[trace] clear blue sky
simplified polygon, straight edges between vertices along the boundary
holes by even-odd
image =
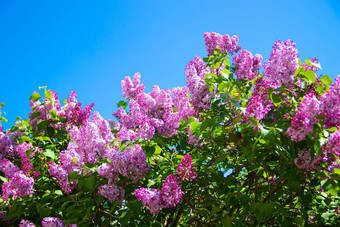
[[[116,104],[122,99],[120,81],[127,75],[132,76],[136,72],[140,72],[147,91],[151,90],[153,84],[158,84],[162,89],[185,85],[184,68],[195,55],[206,56],[203,34],[204,31],[214,31],[222,34],[239,35],[240,45],[254,54],[259,53],[263,55],[264,59],[268,59],[274,41],[291,39],[296,42],[301,59],[316,57],[320,60],[323,69],[320,73],[329,75],[334,79],[340,72],[340,3],[336,0],[292,0],[278,1],[268,0],[254,1],[248,0],[216,1],[181,0],[161,1],[142,0],[60,1],[18,1],[0,0],[0,101],[5,103],[3,110],[7,113],[6,118],[10,121],[3,126],[8,129],[18,115],[25,119],[30,109],[28,99],[32,92],[38,90],[38,86],[47,86],[58,93],[61,100],[66,99],[71,90],[78,92],[78,100],[85,104],[95,102],[94,109],[100,112],[105,119],[112,118],[111,113],[117,109]]]

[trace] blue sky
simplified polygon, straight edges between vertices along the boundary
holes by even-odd
[[[72,89],[78,93],[78,100],[85,105],[91,102],[95,103],[94,110],[98,110],[105,119],[112,118],[111,113],[116,110],[118,101],[122,99],[120,81],[126,76],[133,76],[135,72],[140,72],[147,91],[151,90],[153,84],[158,84],[162,89],[185,85],[184,69],[187,63],[196,55],[206,56],[203,34],[206,31],[214,31],[222,34],[239,35],[241,47],[249,50],[254,54],[258,53],[263,55],[264,59],[268,59],[274,41],[291,39],[295,41],[301,59],[316,57],[320,60],[323,70],[319,72],[334,78],[340,74],[340,1],[322,0],[296,0],[274,1],[270,0],[254,1],[249,0],[217,1],[180,0],[162,1],[125,0],[77,1],[70,0],[66,1],[12,1],[0,0],[0,101],[5,103],[4,111],[9,122],[4,124],[4,128],[10,128],[17,115],[26,118],[29,111],[29,97],[33,91],[37,91],[39,86],[45,86],[57,92],[61,100],[66,99]]]

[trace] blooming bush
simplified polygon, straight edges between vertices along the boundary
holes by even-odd
[[[0,126],[0,177],[1,183],[0,226],[35,226],[198,226],[297,226],[312,225],[319,226],[340,224],[340,186],[340,92],[339,87],[340,77],[333,83],[330,77],[318,75],[321,63],[315,58],[301,62],[294,41],[275,41],[269,60],[262,62],[262,56],[241,48],[238,44],[239,37],[206,32],[204,36],[208,56],[204,58],[197,56],[187,64],[184,73],[187,79],[187,86],[161,90],[156,84],[150,93],[145,93],[140,74],[136,73],[133,78],[127,77],[121,82],[123,95],[126,100],[119,101],[117,111],[113,113],[116,121],[103,119],[98,112],[92,111],[94,103],[83,107],[76,99],[76,92],[72,91],[66,101],[60,101],[56,92],[44,88],[44,98],[36,91],[30,97],[31,111],[26,119],[19,119],[11,129],[5,130]],[[0,112],[0,121],[6,121]]]

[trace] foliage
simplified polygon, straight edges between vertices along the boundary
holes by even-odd
[[[118,103],[119,111],[112,113],[119,121],[104,120],[98,112],[92,112],[93,104],[82,108],[74,92],[61,104],[56,93],[43,87],[44,96],[34,92],[30,98],[31,111],[27,120],[19,119],[11,129],[4,131],[0,128],[0,148],[1,188],[0,225],[41,226],[95,226],[211,226],[322,226],[340,223],[339,187],[340,177],[340,78],[333,83],[329,76],[316,75],[321,63],[314,59],[307,60],[303,63],[298,59],[294,41],[275,42],[270,58],[263,66],[263,74],[259,73],[262,67],[262,55],[254,55],[247,51],[238,46],[238,37],[213,33],[204,33],[208,56],[202,59],[197,55],[186,67],[187,87],[162,90],[156,85],[150,93],[144,93],[145,86],[140,83],[140,74],[136,73],[132,80],[127,76],[122,82],[123,96],[127,99]],[[0,116],[0,122],[6,119]]]

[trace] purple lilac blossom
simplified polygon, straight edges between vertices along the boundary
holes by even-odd
[[[52,93],[51,94],[51,98],[45,97],[45,98],[42,104],[39,100],[35,101],[30,101],[30,105],[32,108],[30,113],[28,115],[30,119],[32,115],[32,114],[38,112],[38,110],[41,114],[30,121],[30,125],[33,126],[38,132],[37,123],[40,120],[52,120],[53,122],[50,111],[54,111],[59,115],[65,115],[62,113],[61,107],[57,93],[51,90],[47,91]],[[60,127],[60,125],[58,124],[49,124],[56,129]]]
[[[165,182],[162,187],[161,191],[162,199],[165,205],[165,207],[169,207],[170,206],[174,207],[179,203],[183,196],[183,193],[178,183],[177,177],[171,174],[167,177],[167,178]]]
[[[204,80],[204,76],[212,71],[207,67],[203,61],[199,56],[195,56],[195,59],[190,61],[185,70],[185,76],[187,77],[187,81],[186,83],[189,89],[190,95],[190,101],[194,107],[201,109],[209,109],[211,105],[210,102],[211,99],[213,94],[209,91],[209,86]]]
[[[319,68],[313,65],[314,66],[310,66],[306,63],[302,63],[301,66],[301,67],[304,66],[306,71],[310,70],[311,71],[316,72],[318,69]],[[320,61],[316,58],[313,58],[309,59],[311,63],[317,62]]]
[[[72,125],[76,124],[77,125],[81,125],[86,121],[88,120],[91,114],[92,109],[94,105],[94,103],[88,104],[90,105],[85,106],[83,110],[81,108],[82,104],[81,103],[77,101],[76,97],[77,95],[75,91],[71,91],[67,100],[67,104],[62,107],[61,110],[62,110],[60,115],[66,117],[67,121],[67,125]]]
[[[245,116],[248,117],[254,117],[259,121],[260,121],[264,118],[265,118],[268,113],[273,107],[274,106],[271,100],[269,99],[268,94],[267,88],[269,83],[262,78],[258,78],[255,85],[253,95],[250,99],[250,100],[247,106]]]
[[[305,150],[299,152],[299,157],[295,158],[294,162],[295,164],[298,168],[302,168],[308,170],[320,170],[321,168],[316,164],[319,164],[323,159],[321,156],[317,155],[316,155],[312,158],[310,155],[310,151],[306,149],[303,149]]]
[[[315,95],[313,91],[312,91],[308,93],[300,104],[300,106],[298,110],[296,110],[296,113],[291,123],[291,127],[287,129],[287,135],[293,139],[297,142],[304,140],[306,136],[307,135],[313,132],[313,125],[318,123],[318,121],[317,117],[319,113],[320,109],[320,106],[319,101]]]
[[[34,156],[37,149],[34,149],[32,145],[25,142],[17,146],[16,147],[15,149],[18,154],[20,158],[21,164],[21,169],[25,175],[27,175],[33,170],[33,166],[31,162],[30,163],[30,159]],[[28,149],[31,149],[30,155],[29,159],[26,154],[26,153]]]
[[[34,188],[33,190],[34,181],[33,177],[28,177],[22,173],[21,172],[17,172],[12,175],[8,182],[4,182],[2,186],[2,192],[3,192],[2,197],[6,202],[11,194],[12,195],[14,199],[34,194]]]
[[[145,207],[148,206],[151,214],[158,214],[158,211],[164,207],[162,203],[162,197],[161,193],[159,189],[141,188],[140,189],[136,189],[134,192],[135,197],[140,201],[142,202]]]
[[[323,147],[322,145],[323,157],[323,161],[327,162],[328,165],[326,170],[329,174],[330,173],[334,172],[334,168],[340,168],[340,131],[335,131],[335,132],[331,134],[331,135],[328,139],[326,144]]]
[[[35,224],[27,220],[23,219],[22,219],[19,224],[19,227],[35,227]]]
[[[7,135],[2,132],[2,129],[0,129],[0,160],[6,157],[13,157],[14,155],[14,148],[12,142],[8,137]]]
[[[220,53],[227,52],[231,54],[236,52],[242,48],[238,46],[239,36],[235,35],[231,37],[227,34],[223,35],[213,32],[204,32],[204,38],[207,51],[209,55],[212,55],[214,51],[218,47],[220,47],[219,51]]]
[[[112,183],[104,185],[100,186],[99,185],[99,189],[98,194],[99,194],[106,198],[111,202],[117,201],[118,200],[122,200],[124,196],[124,191],[122,188],[118,189],[116,185]]]
[[[321,114],[325,117],[324,121],[324,125],[326,128],[337,127],[340,125],[340,75],[338,75],[338,77],[327,92],[321,96],[320,100],[320,104]]]
[[[107,148],[105,151],[106,158],[111,161],[113,170],[115,172],[119,172],[123,176],[130,176],[133,181],[136,182],[144,178],[146,174],[149,170],[146,161],[146,156],[142,149],[142,148],[139,144],[135,144],[131,147],[122,152],[117,149],[113,148]]]
[[[186,154],[182,159],[180,164],[178,166],[176,171],[182,181],[185,179],[192,181],[192,180],[197,178],[197,175],[193,168],[192,164],[193,164],[191,156],[188,154]]]
[[[270,86],[275,89],[279,87],[283,84],[289,87],[293,85],[295,81],[295,77],[294,73],[295,73],[299,66],[298,57],[297,53],[299,52],[295,48],[296,44],[292,41],[288,40],[284,42],[280,41],[275,41],[269,60],[265,62],[264,67],[264,75],[268,80],[271,84]]]
[[[140,84],[141,74],[137,72],[133,77],[132,81],[131,81],[130,77],[125,77],[123,81],[121,81],[121,84],[123,92],[123,97],[127,98],[125,99],[130,99],[144,92],[145,86],[144,84]]]
[[[256,54],[253,58],[253,56],[250,51],[244,49],[242,50],[241,50],[239,54],[234,56],[233,59],[234,64],[236,69],[235,74],[236,75],[238,79],[243,79],[252,80],[256,78],[258,74],[258,71],[261,67],[262,56],[258,54]]]
[[[58,218],[54,217],[45,217],[44,219],[43,217],[42,223],[42,227],[63,227],[65,226],[63,221]]]
[[[178,133],[176,129],[179,127],[180,119],[185,119],[191,114],[195,113],[188,100],[187,95],[187,89],[183,88],[178,88],[173,90],[173,99],[171,89],[160,89],[159,86],[155,85],[150,93],[147,94],[143,92],[144,88],[139,90],[139,92],[135,92],[133,85],[126,86],[128,85],[130,79],[125,78],[122,84],[123,93],[128,94],[134,94],[132,95],[128,95],[130,110],[130,115],[124,109],[120,108],[112,114],[118,118],[121,125],[119,131],[116,136],[122,141],[123,139],[134,140],[138,138],[147,139],[151,139],[154,135],[156,131],[161,134],[170,137]],[[138,74],[138,84],[140,80],[140,74]]]
[[[59,182],[60,186],[64,193],[71,193],[71,191],[75,188],[76,188],[77,181],[75,180],[70,183],[68,181],[68,174],[65,170],[65,169],[53,162],[49,162],[48,165],[50,174],[55,177],[58,182]]]

